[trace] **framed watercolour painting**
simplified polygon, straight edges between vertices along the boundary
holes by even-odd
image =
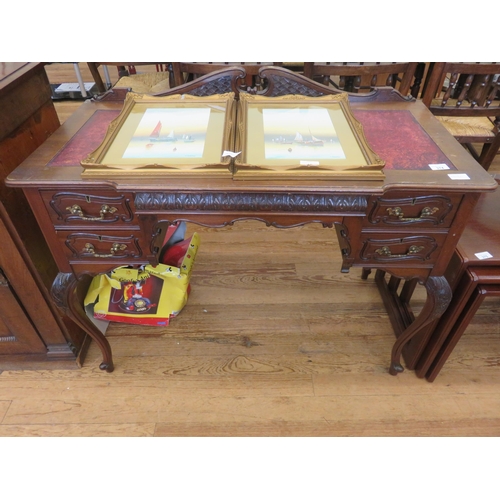
[[[188,95],[176,95],[161,97],[132,93],[128,93],[121,113],[110,125],[102,144],[80,163],[84,168],[83,176],[138,175],[159,175],[163,173],[176,176],[209,175],[222,175],[231,176],[231,158],[222,156],[224,151],[231,149],[234,142],[234,121],[236,112],[233,93],[215,95],[207,97],[196,97]]]
[[[242,153],[236,159],[234,167],[234,178],[294,178],[301,176],[309,178],[382,179],[384,163],[369,146],[364,136],[362,126],[351,113],[347,94],[342,94],[317,97],[290,95],[272,98],[255,95],[241,94],[240,97],[235,150]]]

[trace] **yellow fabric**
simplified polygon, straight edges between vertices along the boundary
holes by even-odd
[[[169,81],[168,76],[166,79],[162,80],[153,86],[151,87],[150,92],[153,94],[164,92],[170,89]]]
[[[169,72],[150,72],[148,73],[140,73],[120,78],[114,87],[122,87],[131,88],[133,92],[140,93],[147,93],[145,94],[161,92],[169,88],[168,85]],[[152,90],[152,89],[161,84],[160,90]],[[164,89],[166,81],[167,88]]]
[[[495,135],[493,123],[486,117],[459,117],[437,116],[436,117],[448,130],[452,135],[457,136],[484,137],[494,137]]]

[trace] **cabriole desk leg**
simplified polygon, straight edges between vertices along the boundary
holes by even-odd
[[[423,283],[427,292],[427,299],[421,312],[415,320],[398,338],[393,347],[391,358],[391,365],[389,371],[390,375],[396,375],[404,370],[400,361],[403,348],[408,341],[423,328],[442,315],[446,310],[452,298],[452,292],[448,282],[442,275],[438,277],[430,277]]]
[[[114,370],[111,347],[108,341],[102,333],[91,321],[87,315],[83,305],[84,298],[89,286],[91,277],[89,276],[84,276],[78,279],[71,273],[59,273],[54,282],[52,288],[52,295],[58,306],[64,309],[70,318],[84,330],[96,342],[100,349],[102,354],[103,360],[99,368],[109,373]]]

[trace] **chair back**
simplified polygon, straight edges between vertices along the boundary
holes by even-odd
[[[305,62],[304,67],[304,75],[325,85],[330,85],[340,90],[357,93],[362,92],[367,92],[381,86],[390,86],[397,89],[404,95],[412,94],[416,98],[420,85],[424,68],[416,62],[375,62],[371,63],[359,62]]]
[[[500,116],[500,63],[459,63],[437,62],[433,66],[422,99],[425,105],[437,116]]]
[[[432,66],[422,97],[423,102],[457,140],[464,145],[478,162],[487,170],[490,166],[500,148],[500,63],[463,63],[435,62]],[[475,144],[483,144],[480,153],[476,150]]]

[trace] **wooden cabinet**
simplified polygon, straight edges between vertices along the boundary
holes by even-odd
[[[4,220],[0,219],[0,238],[2,242],[0,254],[0,355],[39,354],[45,354],[47,349],[20,297],[15,289],[20,287],[19,292],[23,298],[27,299],[28,308],[41,307],[43,316],[44,305],[40,299],[42,299],[37,292],[37,286],[15,242],[6,226]],[[8,278],[12,277],[12,281]]]
[[[50,86],[42,63],[0,63],[0,175],[0,289],[0,369],[35,368],[70,368],[79,366],[88,343],[84,332],[71,322],[65,320],[53,302],[48,290],[57,274],[57,268],[31,210],[22,192],[5,186],[4,179],[60,126],[51,98]]]

